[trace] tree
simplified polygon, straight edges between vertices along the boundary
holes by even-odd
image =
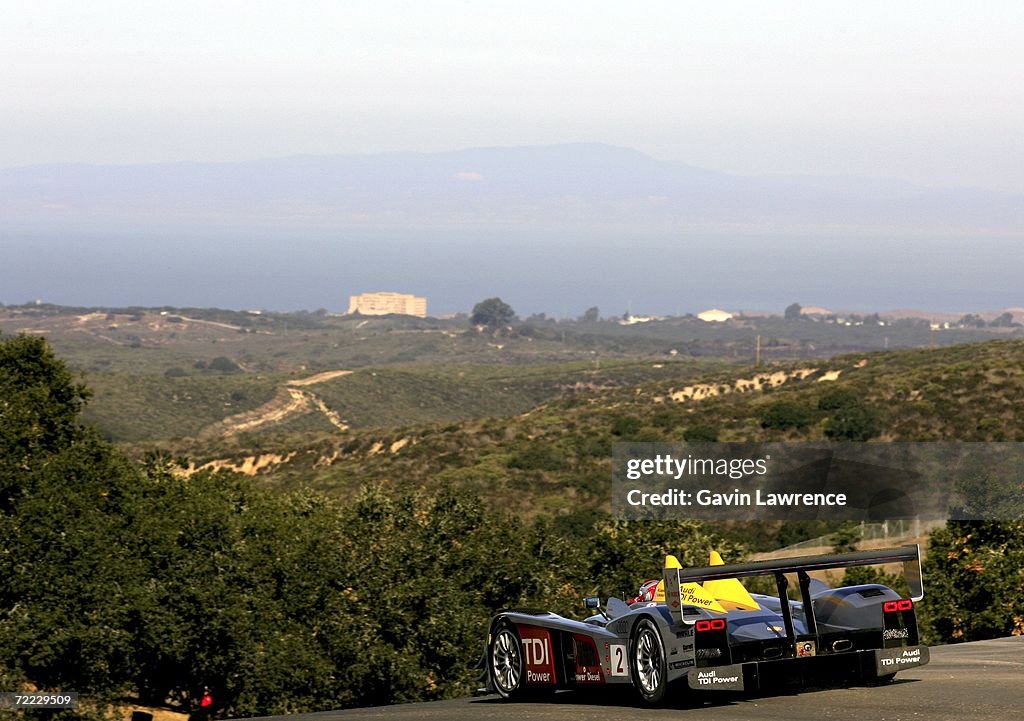
[[[802,306],[798,303],[794,302],[785,308],[784,313],[784,318],[787,320],[800,320],[801,318]]]
[[[923,612],[922,625],[930,637],[929,642],[961,642],[1024,634],[1024,576],[1021,571],[1024,566],[1024,522],[948,521],[945,527],[932,532],[924,568],[924,576],[928,585],[928,601],[921,606]]]
[[[67,446],[81,432],[76,418],[91,394],[83,384],[76,382],[64,363],[57,358],[45,340],[37,336],[20,335],[5,341],[0,338],[0,465],[9,459],[18,462],[37,453],[54,452]]]
[[[599,319],[599,307],[594,306],[587,309],[582,316],[582,320],[585,322],[597,322]]]
[[[833,440],[848,441],[866,441],[880,434],[883,429],[883,418],[878,410],[863,399],[863,395],[855,388],[839,386],[829,389],[818,399],[818,409],[830,413],[824,429],[825,436]]]
[[[1013,314],[1009,312],[1004,312],[992,321],[989,325],[994,328],[1008,328],[1016,326],[1020,324],[1015,323]]]
[[[475,305],[470,320],[473,325],[480,325],[495,329],[508,325],[515,317],[515,311],[498,297],[494,297],[483,300]]]
[[[976,314],[965,314],[957,323],[957,327],[967,328],[971,327],[980,328],[984,328],[986,324],[985,320],[980,316]]]
[[[79,425],[78,414],[89,395],[41,337],[20,336],[0,342],[0,537],[3,541],[0,557],[0,607],[8,610],[0,618],[0,669],[13,670],[42,688],[72,688],[100,696],[120,691],[130,679],[132,653],[130,619],[135,590],[131,581],[137,563],[130,547],[134,535],[121,517],[137,486],[135,470],[92,430]]]

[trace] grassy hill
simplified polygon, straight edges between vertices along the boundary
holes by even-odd
[[[287,461],[267,463],[258,474],[268,483],[285,487],[308,484],[343,495],[370,481],[400,489],[451,481],[474,488],[498,508],[513,509],[525,515],[550,514],[571,525],[608,509],[611,444],[620,440],[673,441],[714,438],[725,441],[758,441],[844,439],[842,420],[851,399],[868,414],[870,439],[884,441],[941,440],[981,441],[1024,440],[1024,341],[996,341],[948,348],[849,355],[813,363],[789,363],[760,368],[723,368],[687,375],[684,368],[649,368],[666,376],[658,379],[629,365],[606,371],[621,374],[616,383],[563,387],[559,395],[518,415],[483,417],[449,423],[410,424],[314,433],[270,433],[212,441],[158,445],[165,452],[190,456],[198,464],[274,454]],[[139,445],[136,453],[153,446]],[[373,375],[363,381],[372,387]]]
[[[44,305],[0,306],[0,333],[42,334],[96,392],[85,414],[109,439],[125,443],[214,436],[246,419],[245,427],[254,434],[330,433],[342,426],[362,428],[457,422],[487,416],[515,415],[568,392],[632,386],[649,382],[679,385],[699,374],[751,364],[760,337],[762,358],[767,364],[902,346],[948,345],[997,336],[1018,337],[1024,329],[953,329],[931,332],[926,321],[910,319],[848,325],[771,317],[739,317],[726,323],[705,323],[691,316],[624,326],[612,321],[556,321],[538,315],[498,333],[475,331],[464,318],[443,319],[337,317],[321,312],[277,313],[191,308],[72,308]],[[287,391],[289,385],[323,372],[356,371],[298,392]],[[274,422],[251,423],[261,414]]]

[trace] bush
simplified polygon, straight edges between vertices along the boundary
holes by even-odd
[[[616,436],[625,437],[629,437],[637,433],[642,426],[640,419],[632,416],[619,416],[613,422],[611,429],[611,433]]]
[[[563,454],[556,448],[544,442],[531,442],[525,448],[515,453],[508,461],[507,467],[522,470],[532,470],[555,471],[564,469],[567,465]]]
[[[207,367],[211,370],[223,373],[236,373],[241,371],[241,367],[229,358],[223,356],[219,356],[210,361]]]
[[[762,414],[761,423],[762,428],[778,430],[802,429],[814,422],[814,415],[811,409],[798,402],[787,400],[777,400],[768,405]]]
[[[687,428],[683,434],[683,440],[687,442],[717,442],[719,438],[719,430],[715,427],[708,424],[696,424]]]
[[[880,434],[883,427],[881,416],[877,411],[866,403],[859,402],[838,408],[828,420],[824,432],[828,438],[841,441],[866,441]]]
[[[834,410],[856,404],[860,401],[861,397],[859,393],[852,388],[842,387],[837,387],[829,390],[820,397],[818,401],[818,409],[825,411]]]

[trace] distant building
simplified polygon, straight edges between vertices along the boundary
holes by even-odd
[[[822,307],[806,306],[801,308],[800,312],[802,316],[821,317],[825,317],[834,315],[834,313],[828,309]]]
[[[630,325],[655,321],[664,320],[664,317],[654,316],[638,316],[627,313],[625,316],[618,321],[619,325]]]
[[[697,317],[701,320],[707,322],[724,322],[733,318],[734,314],[718,309],[709,309],[697,314]]]
[[[419,317],[426,317],[426,298],[412,295],[393,292],[374,292],[351,296],[347,314],[374,315],[398,314]]]

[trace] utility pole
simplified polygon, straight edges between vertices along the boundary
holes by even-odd
[[[760,367],[761,349],[761,337],[759,333],[756,337],[755,362],[755,367]]]

